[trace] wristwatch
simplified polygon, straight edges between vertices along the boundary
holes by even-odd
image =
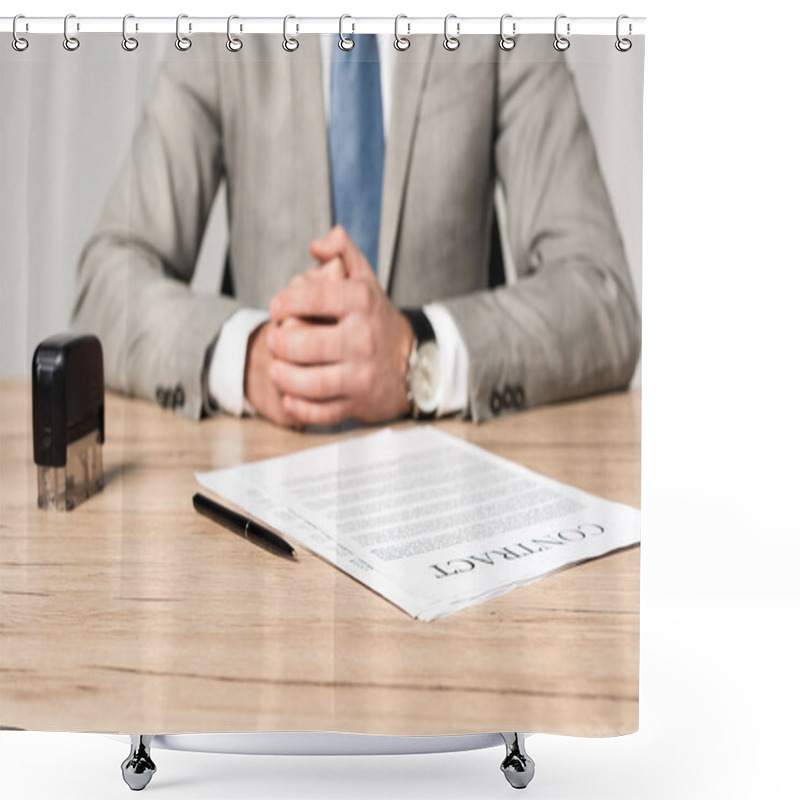
[[[408,397],[412,404],[412,411],[414,419],[430,419],[435,417],[440,401],[439,395],[441,382],[439,349],[431,323],[421,309],[403,309],[402,312],[408,320],[414,334],[414,342],[409,356],[406,377]]]

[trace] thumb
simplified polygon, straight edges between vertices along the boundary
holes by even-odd
[[[318,260],[324,263],[332,259],[337,256],[342,256],[350,240],[343,226],[336,224],[324,237],[316,239],[311,242],[310,249],[313,256]]]
[[[303,277],[312,280],[322,279],[331,280],[345,280],[348,276],[347,270],[342,258],[339,255],[328,261],[323,262],[303,273]]]
[[[313,240],[310,246],[311,254],[319,261],[323,263],[331,260],[339,256],[342,261],[349,277],[358,277],[363,274],[365,266],[367,271],[371,271],[366,259],[349,237],[344,227],[340,225],[335,225],[324,238]]]

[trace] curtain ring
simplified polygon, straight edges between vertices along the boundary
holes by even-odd
[[[243,41],[239,38],[233,36],[231,30],[231,24],[234,19],[239,19],[238,15],[232,15],[228,17],[227,26],[227,39],[226,46],[229,51],[235,53],[240,51],[243,46]]]
[[[451,52],[457,50],[460,45],[460,41],[457,36],[460,35],[460,22],[457,21],[456,26],[456,36],[451,36],[448,31],[448,27],[450,19],[457,19],[456,14],[449,14],[445,17],[444,24],[444,36],[443,45],[445,49]]]
[[[134,15],[130,14],[126,14],[123,18],[122,27],[122,40],[121,45],[124,50],[131,52],[137,49],[139,44],[138,39],[127,34],[127,23],[129,19],[135,19]],[[138,24],[136,28],[138,31]]]
[[[402,52],[409,49],[411,43],[408,37],[411,33],[410,28],[410,23],[406,22],[407,28],[407,36],[400,36],[399,31],[399,21],[402,19],[408,19],[406,15],[400,14],[395,19],[395,38],[394,45],[395,49]]]
[[[68,30],[68,23],[70,19],[76,18],[76,14],[67,14],[64,19],[64,35],[63,48],[71,52],[77,50],[80,45],[78,38],[69,35]],[[76,29],[79,30],[79,25]]]
[[[514,37],[516,34],[516,23],[512,21],[512,35],[507,35],[504,31],[504,24],[506,19],[512,19],[512,14],[503,14],[500,20],[500,31],[499,46],[501,50],[508,51],[512,50],[516,43]]]
[[[20,37],[17,31],[17,24],[19,19],[25,19],[25,15],[19,14],[13,18],[12,29],[12,46],[15,51],[22,52],[28,48],[29,44],[28,40],[22,37]]]
[[[180,31],[180,23],[182,19],[188,18],[188,14],[179,14],[176,19],[176,38],[175,45],[177,49],[184,52],[190,49],[192,45],[192,40],[187,36],[182,35]],[[191,32],[191,23],[189,29]]]
[[[620,33],[621,25],[621,21],[630,18],[626,15],[621,15],[617,17],[616,26],[616,37],[615,48],[620,52],[626,52],[630,50],[632,46],[632,41],[628,38],[621,37]],[[628,35],[631,35],[632,31],[632,25],[628,22]]]
[[[560,14],[555,17],[554,26],[554,40],[553,45],[556,50],[560,52],[563,52],[570,48],[570,43],[569,39],[559,33],[558,27],[560,19],[567,19],[567,15]],[[569,22],[567,22],[567,36],[569,35],[571,26]]]
[[[291,14],[284,17],[283,28],[283,39],[282,46],[285,51],[290,52],[296,51],[299,47],[299,39],[288,36],[288,26],[289,20],[294,20],[297,18]],[[296,26],[296,31],[299,31],[299,25]]]
[[[345,19],[352,19],[351,15],[345,14],[340,17],[339,24],[339,40],[338,45],[341,50],[346,51],[352,50],[355,44],[354,40],[352,38],[344,36],[343,29],[343,24]],[[355,32],[355,24],[351,22],[352,26],[352,32]]]

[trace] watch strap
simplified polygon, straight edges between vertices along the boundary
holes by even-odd
[[[411,359],[415,359],[419,348],[423,343],[436,341],[435,332],[427,316],[421,308],[406,308],[400,310],[408,320],[414,335],[414,341]],[[409,385],[409,398],[412,403],[412,414],[414,419],[421,420],[435,419],[436,412],[425,412],[421,410],[415,401]],[[411,362],[408,367],[411,369]]]
[[[432,326],[427,316],[421,308],[405,308],[400,310],[406,317],[410,324],[418,346],[428,341],[435,341],[436,337]]]

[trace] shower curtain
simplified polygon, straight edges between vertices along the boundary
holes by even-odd
[[[641,207],[641,118],[644,36],[625,37],[624,26],[580,36],[561,19],[549,33],[532,33],[504,18],[497,33],[468,34],[468,21],[438,21],[438,34],[395,19],[375,33],[345,17],[318,34],[291,17],[264,34],[234,18],[212,33],[179,17],[175,33],[146,33],[130,18],[121,33],[91,33],[66,20],[64,33],[37,33],[21,19],[2,38],[2,232],[2,630],[0,724],[10,728],[128,733],[319,731],[415,736],[520,731],[610,737],[638,728]],[[37,508],[37,468],[32,456],[31,362],[38,343],[61,332],[94,335],[102,345],[104,382],[103,489],[64,512]],[[251,528],[218,525],[191,507],[197,492],[246,517]],[[254,522],[291,543],[293,558],[254,546]]]

